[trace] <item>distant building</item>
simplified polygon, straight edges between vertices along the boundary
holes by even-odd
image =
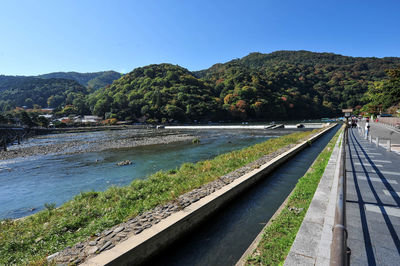
[[[77,123],[82,123],[83,121],[82,116],[78,115],[80,116],[75,116],[73,119],[74,122]]]
[[[42,112],[45,113],[52,113],[54,109],[55,108],[43,108],[39,110]]]
[[[70,123],[71,121],[72,120],[68,117],[63,117],[56,120],[59,121],[63,123]]]
[[[61,122],[67,124],[69,124],[73,121],[67,116],[63,117],[62,117],[58,119],[57,120]]]
[[[83,116],[83,117],[80,115],[76,116],[72,115],[68,117],[62,117],[55,120],[66,123],[98,123],[102,121],[102,118],[97,116]]]
[[[97,123],[101,121],[102,121],[102,117],[95,116],[91,116],[85,115],[82,120],[82,123]]]
[[[119,121],[115,123],[118,125],[128,125],[132,123],[132,121]]]
[[[45,117],[47,119],[52,119],[53,117],[53,115],[49,114],[41,114],[43,115],[39,115],[39,117]]]

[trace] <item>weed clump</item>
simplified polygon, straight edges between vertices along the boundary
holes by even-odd
[[[198,138],[194,138],[192,141],[193,144],[199,144],[200,143],[200,139]]]

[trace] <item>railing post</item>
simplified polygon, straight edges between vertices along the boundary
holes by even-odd
[[[376,137],[376,147],[380,148],[379,147],[379,137]]]
[[[332,236],[331,251],[330,261],[330,265],[340,265],[345,266],[349,265],[350,261],[350,256],[351,252],[347,245],[347,238],[348,236],[346,226],[346,160],[346,145],[348,142],[348,126],[346,125],[344,130],[342,143],[340,153],[340,165],[338,185],[338,191],[335,212],[335,217]]]
[[[3,137],[2,142],[4,151],[7,151],[7,148],[6,139],[7,138]]]
[[[391,139],[387,140],[387,151],[389,151],[390,153],[391,149],[391,140],[389,140]]]

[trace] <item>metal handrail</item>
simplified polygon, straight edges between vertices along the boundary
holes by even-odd
[[[348,123],[346,123],[342,140],[340,154],[340,167],[339,174],[337,198],[335,212],[335,218],[334,222],[332,239],[331,248],[330,265],[334,266],[338,265],[345,266],[350,265],[350,256],[351,252],[347,245],[347,239],[348,235],[346,227],[346,146],[348,143]]]

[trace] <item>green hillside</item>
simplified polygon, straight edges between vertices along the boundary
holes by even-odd
[[[35,104],[44,107],[50,107],[55,108],[67,104],[71,104],[82,105],[84,102],[84,97],[88,92],[88,90],[77,82],[73,80],[65,79],[46,79],[30,77],[19,77],[1,76],[0,74],[0,111],[8,111],[13,109],[18,106],[26,106],[31,109]]]
[[[34,104],[44,107],[57,108],[66,104],[75,105],[80,112],[87,112],[84,99],[89,93],[106,86],[110,84],[115,80],[120,78],[121,74],[114,71],[105,71],[101,72],[89,73],[65,72],[57,72],[36,76],[10,76],[0,75],[0,111],[6,111],[11,110],[18,106],[25,106],[32,108]]]
[[[273,67],[277,65],[291,64],[298,65],[310,65],[318,67],[326,66],[333,66],[338,69],[350,71],[358,71],[371,73],[373,76],[382,77],[385,75],[384,70],[400,64],[400,58],[394,57],[381,58],[369,57],[353,57],[330,53],[319,53],[301,50],[299,51],[278,51],[267,54],[257,53],[252,53],[240,59],[235,59],[223,64],[219,63],[214,65],[208,69],[194,72],[195,75],[199,77],[204,77],[222,71],[227,68],[234,66],[241,66],[253,69],[257,69],[269,67]]]
[[[140,67],[123,76],[113,71],[91,73],[61,72],[48,74],[35,77],[0,76],[0,111],[9,110],[16,106],[25,105],[29,107],[37,104],[43,107],[59,107],[66,104],[74,105],[73,113],[91,113],[108,118],[137,121],[160,122],[178,121],[182,122],[205,121],[223,121],[306,119],[336,116],[341,115],[341,109],[351,107],[359,109],[366,105],[370,111],[382,107],[386,108],[399,104],[397,72],[386,71],[400,67],[400,58],[370,58],[352,57],[329,53],[317,53],[305,51],[279,51],[268,54],[252,53],[242,58],[214,65],[208,69],[192,72],[177,65],[163,64]]]
[[[160,121],[167,121],[175,119],[180,121],[201,119],[220,116],[217,112],[220,108],[219,99],[213,95],[213,88],[204,82],[196,78],[188,70],[178,66],[167,64],[160,64],[137,68],[131,72],[121,77],[110,86],[99,90],[88,97],[88,102],[91,109],[94,114],[102,116],[136,120],[145,119],[154,119]]]
[[[369,102],[364,96],[373,82],[386,79],[385,70],[400,66],[400,58],[367,58],[351,57],[328,53],[316,53],[305,51],[279,51],[270,54],[252,53],[240,59],[236,59],[223,64],[217,64],[205,70],[192,72],[180,67],[166,64],[155,65],[139,68],[124,76],[108,88],[103,89],[90,96],[89,105],[94,114],[121,119],[143,120],[150,119],[158,122],[176,120],[183,122],[190,122],[194,120],[268,120],[317,118],[340,115],[342,108],[362,106]]]
[[[88,88],[96,90],[100,88],[104,87],[110,84],[115,80],[121,77],[120,73],[113,71],[104,71],[100,72],[87,73],[69,72],[57,72],[39,75],[37,77],[46,79],[53,78],[71,79],[76,81],[82,85]]]

